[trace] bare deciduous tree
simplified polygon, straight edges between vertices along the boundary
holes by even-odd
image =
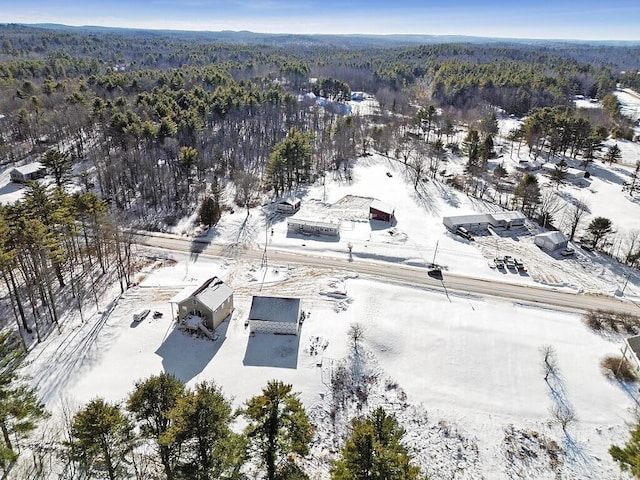
[[[548,381],[548,376],[557,374],[557,357],[556,352],[554,347],[550,345],[544,345],[541,349],[541,353],[543,358],[542,363],[543,371],[545,375],[544,377],[545,381]]]
[[[574,238],[581,221],[584,219],[585,215],[589,213],[589,207],[587,203],[583,200],[578,199],[574,202],[570,208],[566,210],[566,222],[569,229],[569,240],[573,241]]]
[[[362,324],[358,323],[351,323],[348,333],[348,336],[352,343],[353,347],[356,352],[358,351],[358,345],[360,341],[364,338],[364,328]]]

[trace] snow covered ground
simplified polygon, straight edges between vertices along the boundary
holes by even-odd
[[[64,402],[80,405],[99,395],[116,402],[124,398],[137,380],[166,370],[191,385],[206,379],[215,380],[238,406],[273,378],[292,383],[301,396],[317,428],[307,469],[313,479],[328,479],[328,466],[350,417],[381,405],[396,414],[407,431],[407,441],[421,467],[434,478],[486,479],[619,478],[618,470],[606,451],[611,444],[624,442],[638,393],[605,379],[598,367],[603,355],[619,353],[620,340],[597,336],[586,328],[576,313],[533,308],[472,295],[445,294],[365,279],[349,273],[349,261],[391,262],[422,266],[435,262],[448,271],[484,278],[497,278],[526,284],[535,282],[566,289],[618,294],[628,280],[624,296],[635,301],[640,291],[640,278],[605,255],[578,250],[574,259],[547,255],[534,245],[532,235],[542,230],[532,224],[511,231],[478,234],[472,243],[446,231],[441,217],[497,208],[430,180],[414,189],[403,162],[379,155],[360,158],[352,166],[351,181],[334,172],[295,193],[303,202],[298,216],[341,220],[340,237],[295,235],[287,232],[286,216],[276,213],[275,202],[251,210],[228,213],[201,239],[241,246],[314,252],[345,259],[345,270],[337,273],[272,264],[265,268],[242,259],[219,260],[141,249],[138,254],[172,258],[141,274],[138,285],[119,297],[115,290],[84,323],[69,318],[61,335],[53,335],[30,353],[27,369],[49,408],[57,413]],[[625,162],[610,168],[597,162],[588,181],[568,183],[559,190],[563,198],[587,199],[591,214],[611,217],[618,230],[640,228],[639,203],[621,193],[621,184],[640,152],[638,144],[619,142]],[[215,274],[234,287],[235,314],[218,329],[215,342],[175,329],[170,299],[186,287],[194,287]],[[301,297],[307,317],[299,336],[249,335],[245,322],[254,293]],[[329,381],[342,368],[361,390],[336,410]],[[503,273],[487,266],[495,256],[507,254],[524,260],[527,274]],[[368,204],[373,197],[395,207],[396,220],[391,224],[368,219]],[[558,354],[559,375],[546,382],[542,376],[542,346],[551,344]],[[500,139],[504,147],[501,161],[511,171],[529,152]],[[564,433],[550,411],[559,404],[572,407],[577,419]],[[362,324],[366,333],[357,353],[348,340],[348,328],[355,322]],[[165,315],[134,324],[132,314],[144,307]],[[180,222],[178,230],[187,234],[198,233],[191,218]],[[451,159],[445,168],[453,172],[461,170],[463,159]],[[500,122],[503,135],[518,124],[514,118]],[[7,187],[1,176],[0,193]]]
[[[275,204],[227,215],[205,238],[219,242],[316,252],[345,258],[346,272],[329,273],[274,264],[265,269],[240,259],[222,261],[171,253],[172,263],[140,275],[140,283],[109,305],[105,304],[84,324],[66,324],[64,332],[32,350],[28,370],[49,408],[56,412],[69,398],[78,406],[98,395],[117,402],[125,397],[136,380],[167,370],[190,385],[208,378],[216,381],[238,406],[273,378],[293,383],[318,427],[307,467],[312,479],[328,479],[328,464],[350,417],[380,405],[395,413],[407,430],[407,439],[421,467],[434,478],[491,479],[530,478],[618,478],[617,467],[606,452],[611,443],[624,441],[635,401],[631,393],[602,376],[598,363],[605,355],[619,352],[620,342],[592,334],[575,313],[537,309],[471,295],[449,295],[362,279],[348,273],[348,243],[352,244],[352,261],[390,261],[422,266],[434,260],[448,270],[481,277],[548,283],[558,287],[614,293],[621,286],[626,271],[601,255],[581,252],[572,260],[550,257],[532,244],[531,226],[505,234],[478,236],[473,243],[447,233],[440,219],[443,215],[487,209],[487,205],[429,180],[417,193],[405,177],[403,163],[378,155],[357,160],[350,182],[328,174],[325,180],[297,193],[302,199],[301,216],[335,217],[343,221],[340,238],[287,234],[286,217],[275,213]],[[194,286],[216,274],[234,287],[235,311],[230,321],[222,324],[215,341],[191,335],[175,328],[170,299],[187,286]],[[254,293],[301,297],[309,318],[304,322],[300,336],[249,335],[245,322]],[[349,401],[336,413],[329,380],[341,366],[359,375],[352,383],[366,385],[366,402]],[[525,275],[497,272],[486,265],[497,253],[522,257],[530,271]],[[365,206],[374,197],[395,206],[397,219],[393,224],[368,220]],[[543,380],[541,347],[548,344],[556,348],[560,374],[548,383]],[[550,412],[558,402],[571,406],[578,418],[565,435]],[[346,335],[351,323],[363,324],[366,335],[356,356]],[[165,315],[134,324],[132,314],[142,308],[161,311]],[[636,289],[633,276],[625,295]],[[166,255],[141,249],[140,254]],[[347,292],[345,297],[329,294],[336,291]]]

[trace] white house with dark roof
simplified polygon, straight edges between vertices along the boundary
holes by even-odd
[[[251,333],[274,333],[298,335],[301,316],[301,303],[299,298],[260,296],[253,296],[251,307],[248,319]]]
[[[200,317],[204,325],[211,330],[217,328],[233,311],[234,306],[233,301],[233,289],[217,277],[214,277],[209,279],[189,295],[183,298],[173,298],[172,303],[178,304],[178,320],[183,321],[190,316]]]

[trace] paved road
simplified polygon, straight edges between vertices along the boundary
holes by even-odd
[[[583,294],[537,285],[513,284],[500,281],[472,277],[446,272],[442,282],[428,277],[426,268],[414,267],[384,262],[369,261],[360,259],[355,254],[350,260],[346,251],[344,258],[325,256],[314,253],[299,252],[269,248],[267,253],[269,262],[303,266],[329,270],[351,272],[379,280],[443,291],[449,294],[471,294],[496,297],[529,304],[576,310],[599,309],[636,314],[640,314],[640,306],[627,298],[622,299],[605,295]],[[260,260],[264,252],[256,248],[247,248],[221,244],[209,244],[167,235],[146,234],[139,231],[134,240],[139,244],[174,251],[185,252],[203,256]]]

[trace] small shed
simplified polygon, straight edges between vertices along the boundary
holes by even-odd
[[[507,211],[503,212],[496,212],[489,214],[490,218],[490,225],[495,228],[497,227],[506,228],[508,229],[513,227],[517,227],[524,226],[526,220],[526,216],[522,213],[518,211]]]
[[[289,232],[304,234],[317,234],[334,236],[338,236],[340,231],[340,222],[322,221],[317,221],[294,217],[292,217],[287,220],[287,227]]]
[[[34,162],[25,165],[13,168],[10,172],[10,177],[12,182],[19,183],[26,183],[26,182],[44,177],[46,174],[46,170],[44,166],[39,162]]]
[[[177,303],[178,307],[178,319],[183,322],[187,317],[192,316],[200,317],[206,327],[212,330],[218,327],[232,312],[234,307],[233,300],[233,289],[217,277],[212,277],[205,282],[188,296],[181,298],[176,298],[172,299],[172,303]]]
[[[301,199],[294,197],[287,197],[277,203],[277,211],[283,213],[293,213],[297,212],[300,208],[301,204]]]
[[[551,252],[560,249],[566,248],[568,244],[568,240],[566,236],[561,232],[557,231],[553,231],[539,234],[534,237],[534,241],[536,245],[544,250]]]
[[[297,335],[299,331],[299,326],[301,318],[301,303],[299,298],[260,296],[253,296],[251,307],[248,319],[251,333],[273,333]]]
[[[375,220],[379,220],[389,222],[393,221],[394,215],[394,207],[391,206],[377,199],[373,199],[370,205],[369,210],[369,214],[371,219]]]
[[[462,227],[469,229],[486,229],[490,224],[492,220],[488,214],[469,214],[467,215],[460,215],[443,217],[443,224],[452,231],[455,231],[457,228]]]

